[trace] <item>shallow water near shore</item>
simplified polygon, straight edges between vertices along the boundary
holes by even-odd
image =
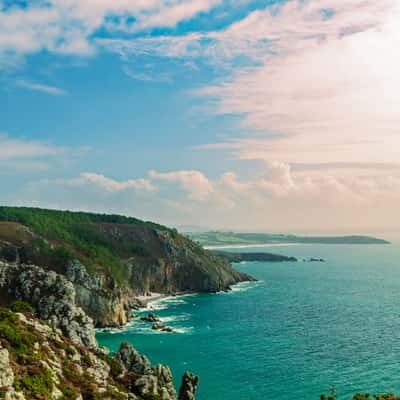
[[[396,243],[391,245],[307,245],[266,247],[264,251],[296,256],[300,259],[314,257],[327,259],[325,263],[314,262],[282,263],[251,262],[236,264],[237,268],[256,277],[260,282],[238,284],[231,293],[190,295],[163,299],[148,305],[165,323],[180,332],[175,334],[152,331],[151,324],[133,320],[125,329],[98,333],[97,337],[100,344],[116,350],[122,341],[128,341],[150,358],[152,363],[162,363],[171,366],[178,388],[181,374],[188,369],[201,377],[197,400],[319,399],[319,395],[333,384],[337,389],[339,399],[351,399],[351,394],[361,391],[371,392],[400,391],[400,244]]]

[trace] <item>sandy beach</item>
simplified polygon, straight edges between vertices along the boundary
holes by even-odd
[[[138,298],[143,304],[147,306],[149,303],[154,301],[164,299],[162,298],[170,297],[170,295],[155,292],[151,292],[150,295],[147,295],[137,296],[137,300]]]

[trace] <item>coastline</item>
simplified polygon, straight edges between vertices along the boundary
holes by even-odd
[[[245,244],[219,245],[215,245],[203,246],[203,248],[207,250],[227,249],[231,249],[252,248],[272,247],[289,246],[296,246],[300,244],[301,243],[283,243],[279,242],[281,243],[276,243],[254,244]]]

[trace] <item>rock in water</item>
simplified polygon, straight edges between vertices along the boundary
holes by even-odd
[[[160,321],[159,317],[157,317],[154,313],[150,313],[146,316],[144,316],[140,318],[142,321],[147,322],[152,322],[156,323]]]
[[[198,385],[199,381],[199,377],[190,373],[186,371],[183,376],[182,379],[182,383],[179,391],[179,395],[178,400],[194,400]]]

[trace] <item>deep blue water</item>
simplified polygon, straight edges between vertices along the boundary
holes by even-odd
[[[155,363],[162,362],[172,368],[178,386],[181,374],[188,369],[200,375],[199,400],[249,400],[272,399],[276,400],[315,399],[332,384],[336,387],[339,399],[351,399],[350,394],[360,391],[379,392],[391,390],[400,392],[400,244],[386,245],[306,245],[269,248],[264,250],[301,257],[324,257],[327,263],[245,263],[236,266],[260,280],[257,284],[242,284],[229,294],[198,295],[175,298],[156,304],[157,312],[168,324],[180,330],[180,334],[154,333],[149,325],[137,321],[122,332],[98,333],[99,343],[116,351],[121,341],[129,341]]]

